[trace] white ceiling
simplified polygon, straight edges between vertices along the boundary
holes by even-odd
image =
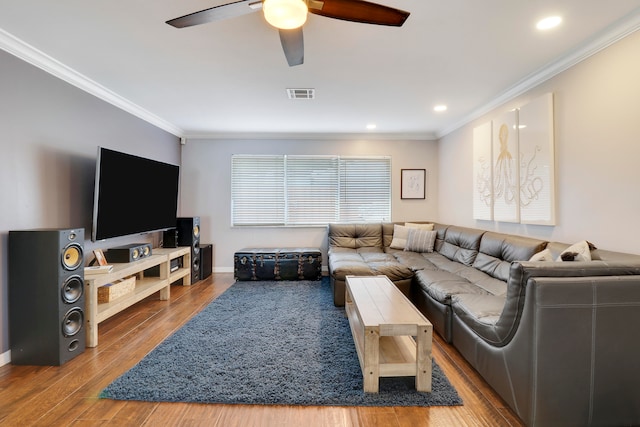
[[[428,139],[441,136],[626,35],[640,28],[639,0],[379,0],[383,4],[412,12],[402,28],[359,24],[311,15],[304,27],[305,63],[294,68],[287,65],[276,30],[265,22],[261,12],[180,30],[165,24],[166,20],[225,3],[225,0],[0,0],[0,47],[181,137],[312,136],[330,135]],[[536,20],[552,14],[563,16],[562,26],[543,34],[535,29]],[[289,100],[286,88],[316,88],[315,100]],[[448,104],[446,113],[433,112],[434,104]],[[378,128],[370,132],[364,128],[369,123],[376,123]]]

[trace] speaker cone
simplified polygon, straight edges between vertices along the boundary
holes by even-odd
[[[70,244],[63,249],[62,256],[62,266],[67,270],[74,270],[80,266],[83,261],[83,252],[81,246],[77,244]]]
[[[70,337],[76,335],[82,328],[84,322],[84,318],[83,313],[81,309],[76,307],[67,312],[62,320],[62,332],[65,337]]]
[[[143,254],[145,257],[148,256],[150,251],[150,247],[146,245],[143,248]]]
[[[134,248],[132,251],[132,257],[134,260],[138,259],[140,255],[140,251],[139,248]]]
[[[196,238],[199,237],[199,231],[200,233],[199,225],[194,225],[193,230],[193,234]]]
[[[62,287],[61,295],[64,302],[67,303],[74,303],[79,300],[82,295],[83,295],[84,287],[83,279],[79,276],[75,275],[67,278]]]

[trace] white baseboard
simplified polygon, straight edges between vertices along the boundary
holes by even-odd
[[[0,366],[3,366],[10,363],[11,361],[11,352],[10,350],[6,352],[1,354],[0,355]]]
[[[214,268],[213,269],[213,273],[234,273],[234,267],[216,267]]]

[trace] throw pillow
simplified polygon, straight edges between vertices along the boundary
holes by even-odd
[[[407,242],[404,251],[410,251],[423,253],[426,252],[433,252],[435,242],[437,234],[437,231],[432,231],[410,228],[408,234]]]
[[[557,261],[592,261],[590,249],[595,249],[595,246],[594,246],[585,240],[572,245],[564,250],[556,260]]]
[[[430,231],[434,229],[434,224],[432,223],[417,223],[405,222],[404,226],[411,228],[415,228]]]
[[[544,261],[546,262],[553,261],[553,258],[550,250],[549,249],[545,249],[533,255],[529,260],[530,261]]]
[[[409,229],[408,227],[400,225],[394,224],[394,231],[392,241],[389,248],[400,249],[404,249],[406,245]]]

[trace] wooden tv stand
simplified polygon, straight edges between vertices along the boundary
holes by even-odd
[[[140,260],[128,263],[114,263],[112,273],[85,276],[85,283],[86,347],[94,347],[98,346],[98,324],[103,321],[160,290],[160,300],[170,300],[170,284],[182,278],[184,285],[191,285],[191,247],[181,247],[177,248],[164,248],[152,249],[152,255]],[[134,291],[126,295],[106,303],[98,303],[98,288],[105,285],[133,275],[137,277]],[[170,273],[170,261],[183,256],[183,267]],[[159,277],[145,277],[144,271],[155,266],[159,266]]]

